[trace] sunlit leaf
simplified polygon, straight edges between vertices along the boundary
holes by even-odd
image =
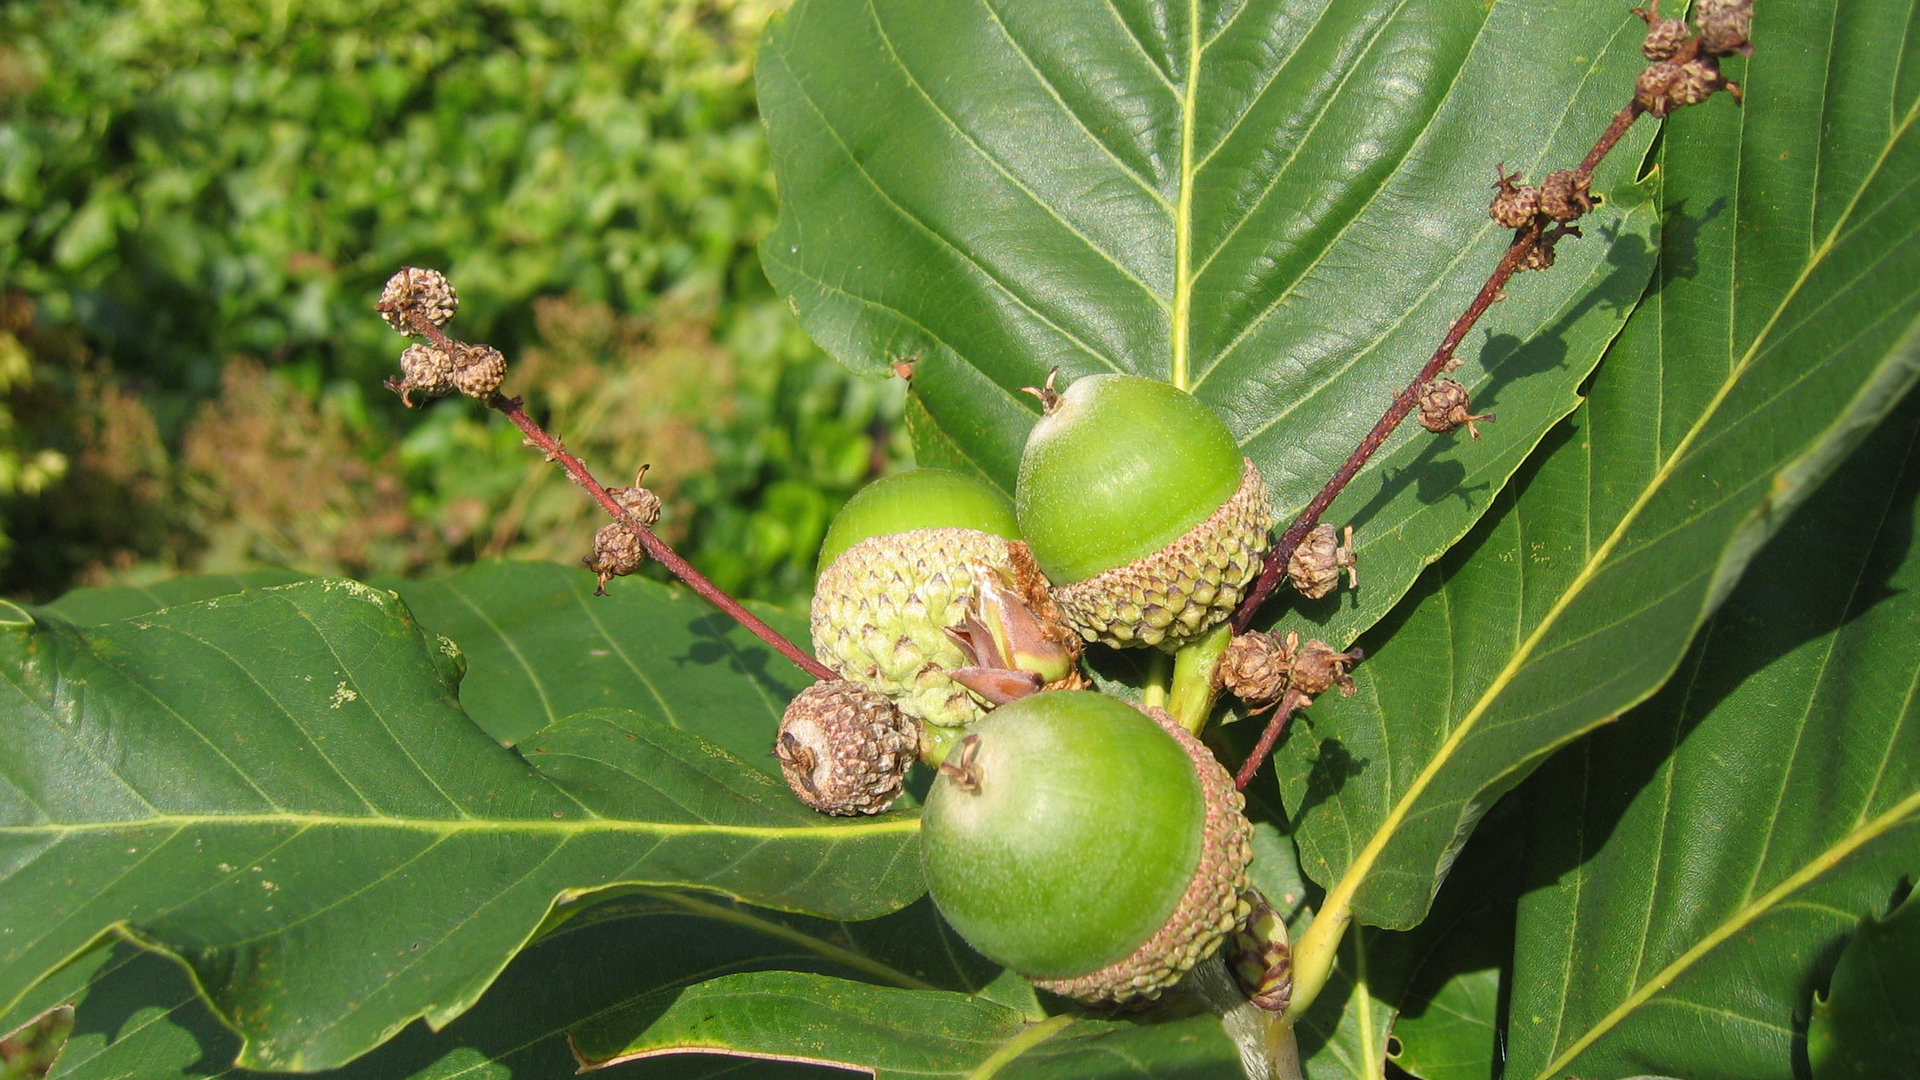
[[[770,906],[852,918],[884,914],[921,894],[912,815],[853,820],[825,818],[806,809],[775,779],[697,736],[622,710],[579,714],[536,732],[521,754],[503,747],[464,715],[456,701],[457,647],[423,632],[393,594],[354,582],[315,581],[221,597],[83,630],[52,616],[9,607],[0,635],[0,762],[0,907],[9,913],[0,946],[0,1002],[10,1007],[48,972],[116,932],[182,958],[228,1024],[247,1038],[241,1060],[257,1067],[318,1068],[350,1061],[419,1016],[442,1025],[469,1007],[559,901],[622,883],[694,886]]]
[[[976,469],[1009,490],[1037,405],[1019,392],[1058,368],[1065,378],[1117,370],[1175,382],[1214,406],[1264,474],[1283,516],[1303,506],[1417,370],[1489,274],[1509,238],[1486,214],[1496,163],[1535,175],[1575,164],[1631,92],[1644,25],[1626,11],[1577,0],[1245,0],[1016,3],[951,0],[804,0],[771,27],[759,59],[759,89],[782,200],[779,225],[762,246],[763,263],[814,338],[853,369],[881,375],[897,360],[915,358],[910,426],[928,462]],[[1609,202],[1551,273],[1524,277],[1463,349],[1459,379],[1501,417],[1478,442],[1403,432],[1334,506],[1331,520],[1357,525],[1365,586],[1348,600],[1309,604],[1301,613],[1344,641],[1381,616],[1427,565],[1465,532],[1551,424],[1575,407],[1577,389],[1637,298],[1650,270],[1652,215],[1647,193],[1631,183],[1653,125],[1643,125],[1597,178]]]

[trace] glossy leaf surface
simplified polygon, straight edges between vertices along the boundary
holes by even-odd
[[[1920,133],[1912,125],[1920,84],[1895,80],[1907,6],[1759,5],[1744,108],[1721,96],[1669,118],[1660,155],[1667,226],[1657,278],[1596,375],[1588,402],[1555,431],[1470,538],[1424,577],[1407,602],[1371,635],[1353,699],[1325,695],[1282,746],[1279,771],[1308,872],[1363,922],[1402,927],[1415,924],[1481,812],[1561,745],[1649,696],[1671,674],[1696,629],[1736,581],[1756,549],[1889,408],[1920,372],[1920,184]],[[1830,71],[1849,83],[1846,95],[1824,91]]]
[[[1599,15],[1585,0],[1274,0],[1024,4],[954,0],[804,0],[771,27],[759,60],[759,89],[781,195],[780,223],[761,248],[765,266],[815,339],[853,369],[883,375],[897,359],[917,357],[909,423],[925,463],[972,468],[1009,490],[1036,405],[1019,388],[1111,370],[1146,375],[1189,389],[1216,410],[1264,474],[1283,517],[1305,504],[1428,356],[1490,272],[1509,239],[1486,215],[1496,163],[1538,176],[1576,163],[1631,92],[1644,26],[1622,6]],[[1303,613],[1344,641],[1385,612],[1427,564],[1465,532],[1548,427],[1576,405],[1575,391],[1620,325],[1650,271],[1651,204],[1631,181],[1652,129],[1644,124],[1597,178],[1609,201],[1553,272],[1519,280],[1462,353],[1461,381],[1501,417],[1479,443],[1403,432],[1334,506],[1332,520],[1356,524],[1367,584],[1354,601],[1316,603]]]
[[[460,686],[461,705],[471,718],[499,740],[513,742],[576,711],[613,706],[633,709],[655,720],[694,732],[758,766],[776,771],[767,751],[787,701],[812,680],[694,594],[636,577],[609,582],[608,596],[594,597],[594,576],[579,569],[540,562],[488,560],[430,581],[381,580],[379,584],[398,592],[423,625],[458,642],[468,668]],[[175,604],[293,580],[296,576],[266,570],[251,575],[180,578],[139,589],[125,587],[75,590],[48,608],[80,623],[105,622]],[[754,611],[794,641],[807,644],[806,617],[761,604]]]
[[[1509,1078],[1657,1073],[1700,1080],[1794,1078],[1812,997],[1863,917],[1880,916],[1920,870],[1920,708],[1913,691],[1920,668],[1920,400],[1915,400],[1867,443],[1761,555],[1748,579],[1705,629],[1674,680],[1653,700],[1555,758],[1529,787],[1528,890],[1520,901]],[[1899,975],[1907,1008],[1917,969]]]
[[[880,1080],[903,1080],[907,1077],[1146,1077],[1177,1075],[1237,1080],[1241,1075],[1238,1054],[1213,1017],[1204,1015],[1147,1026],[1065,1014],[1046,1017],[971,995],[895,989],[795,972],[764,972],[723,977],[688,989],[662,1011],[650,1007],[638,1016],[614,1012],[595,1019],[575,1033],[576,1050],[589,1066],[703,1051],[841,1066],[867,1071]]]
[[[337,1065],[378,1044],[418,1015],[441,1025],[466,1010],[560,900],[621,883],[694,886],[777,907],[848,917],[878,916],[919,896],[915,821],[909,814],[850,821],[813,815],[776,780],[696,736],[627,712],[582,713],[541,730],[516,754],[465,717],[456,699],[458,648],[422,630],[393,594],[354,582],[314,581],[207,600],[88,629],[9,606],[0,665],[7,673],[0,737],[0,899],[9,932],[0,944],[0,1001],[10,1004],[62,962],[116,931],[181,957],[229,1024],[246,1036],[245,1062],[283,1069]]]
[[[1806,1042],[1815,1080],[1851,1080],[1895,1075],[1912,1064],[1914,1047],[1920,1044],[1920,1000],[1914,993],[1915,978],[1920,977],[1920,906],[1909,898],[1885,920],[1865,919],[1842,955],[1826,992],[1814,1003]]]
[[[730,972],[775,967],[867,980],[885,986],[981,992],[999,971],[951,936],[926,901],[880,920],[840,924],[756,909],[707,897],[649,890],[593,906],[523,951],[475,1008],[437,1033],[417,1025],[338,1072],[339,1080],[507,1080],[564,1080],[579,1069],[566,1037],[568,1030],[608,1010],[663,1009],[689,985]],[[145,1080],[198,1080],[203,1077],[272,1075],[230,1068],[239,1041],[212,1017],[176,965],[123,948],[113,952],[110,966],[80,990],[77,1033],[53,1075],[68,1080],[137,1076]],[[709,1055],[683,1055],[623,1070],[629,1075],[683,1078],[738,1074],[742,1062]],[[756,1061],[747,1068],[755,1077],[845,1077],[842,1073]]]

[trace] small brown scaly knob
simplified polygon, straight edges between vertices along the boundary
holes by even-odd
[[[1359,648],[1346,652],[1337,652],[1323,642],[1312,640],[1296,651],[1289,672],[1289,685],[1301,694],[1315,696],[1336,685],[1344,698],[1356,692],[1353,681],[1346,671],[1364,656]]]
[[[1752,0],[1699,0],[1694,9],[1694,17],[1701,34],[1701,51],[1716,56],[1735,54],[1746,56],[1752,53],[1750,38],[1752,15]]]
[[[1289,669],[1293,660],[1292,646],[1297,646],[1297,635],[1292,635],[1290,642],[1266,632],[1252,631],[1233,638],[1222,657],[1216,676],[1221,686],[1240,699],[1256,714],[1276,705],[1286,689]]]
[[[388,384],[401,394],[404,403],[411,409],[410,393],[417,392],[429,397],[443,396],[456,391],[454,362],[446,352],[433,345],[417,343],[405,347],[400,358],[402,377],[400,382]]]
[[[435,327],[444,327],[458,310],[458,297],[453,287],[440,271],[405,266],[388,280],[376,306],[385,321],[395,330],[407,336],[421,336],[412,319],[416,315],[424,318]]]
[[[1320,599],[1334,590],[1343,571],[1349,576],[1349,587],[1357,587],[1357,573],[1352,542],[1353,527],[1348,526],[1338,535],[1332,525],[1323,523],[1314,527],[1295,549],[1288,561],[1287,571],[1289,579],[1297,591],[1307,599]]]
[[[636,534],[623,523],[614,522],[603,526],[595,533],[594,553],[581,561],[586,568],[598,576],[595,595],[606,595],[605,586],[614,577],[630,575],[638,570],[645,561],[646,555],[644,547]]]
[[[466,395],[483,401],[489,398],[500,386],[506,372],[506,360],[499,350],[487,345],[462,345],[457,348],[453,381],[456,387]]]
[[[902,789],[903,777],[914,758],[919,739],[917,727],[885,696],[846,679],[817,682],[795,697],[784,713],[773,751],[793,792],[818,812],[840,816],[882,813],[890,807]]]
[[[1419,399],[1419,418],[1423,427],[1437,434],[1449,432],[1464,424],[1475,441],[1480,437],[1475,423],[1493,421],[1495,414],[1470,414],[1471,401],[1469,393],[1463,385],[1451,379],[1439,378],[1431,381],[1421,388]]]

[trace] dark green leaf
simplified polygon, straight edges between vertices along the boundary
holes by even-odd
[[[213,574],[174,578],[143,586],[115,586],[72,590],[44,608],[76,624],[91,625],[114,621],[176,605],[302,580],[306,575],[278,569],[262,569],[239,574]]]
[[[1885,911],[1902,882],[1920,876],[1920,703],[1912,693],[1920,666],[1920,396],[1870,439],[1761,555],[1747,579],[1705,629],[1674,680],[1651,701],[1553,759],[1530,786],[1529,890],[1520,901],[1509,1077],[1536,1080],[1658,1072],[1700,1080],[1782,1080],[1806,1074],[1795,1063],[1811,996],[1862,917]]]
[[[393,594],[354,582],[315,581],[208,600],[82,631],[54,617],[18,610],[0,631],[0,712],[0,900],[9,933],[0,940],[0,1004],[10,1005],[51,970],[115,931],[176,955],[190,966],[224,1021],[248,1039],[241,1060],[257,1067],[320,1068],[351,1060],[420,1015],[440,1026],[467,1009],[544,919],[552,903],[622,883],[697,886],[769,906],[854,918],[884,914],[921,893],[911,815],[849,821],[813,815],[776,780],[696,736],[629,713],[585,713],[538,732],[525,759],[487,736],[461,712],[454,697],[455,648],[424,634]],[[554,760],[550,777],[527,761]]]
[[[997,1004],[979,995],[897,989],[785,971],[725,976],[688,989],[669,1002],[647,1001],[597,1017],[574,1031],[575,1049],[589,1066],[692,1053],[718,1053],[857,1068],[884,1080],[912,1077],[1118,1077],[1201,1076],[1240,1080],[1239,1057],[1215,1018],[1205,1015],[1153,1025],[1139,1025],[1064,1014],[1043,1018]]]
[[[957,941],[926,902],[878,920],[852,924],[827,922],[743,907],[723,900],[646,890],[592,906],[520,954],[473,1009],[437,1033],[416,1024],[388,1043],[334,1074],[342,1080],[424,1080],[457,1076],[560,1080],[578,1068],[565,1032],[588,1018],[641,1001],[668,1001],[687,985],[725,973],[778,966],[925,989],[982,990],[999,970]],[[239,1041],[208,1012],[177,965],[123,948],[113,953],[113,966],[79,994],[78,1031],[55,1076],[68,1080],[137,1076],[144,1080],[179,1080],[220,1075],[258,1077],[265,1074],[229,1068]],[[738,1065],[716,1057],[677,1057],[646,1068],[647,1076],[708,1076]],[[752,1075],[824,1076],[816,1071],[762,1065]]]
[[[775,772],[768,750],[787,701],[812,680],[698,597],[681,588],[630,577],[609,582],[607,596],[594,597],[594,576],[576,567],[540,562],[487,560],[445,577],[426,581],[383,579],[377,583],[398,593],[425,626],[457,642],[469,666],[460,688],[461,705],[471,717],[496,738],[512,743],[576,711],[617,705],[698,734],[753,764]],[[68,594],[48,608],[81,624],[98,623],[295,578],[275,570],[248,575],[181,578],[144,588],[81,589]],[[781,609],[753,604],[755,612],[797,643],[809,640],[806,619]]]
[[[461,685],[461,703],[474,720],[497,738],[515,743],[541,727],[580,710],[612,706],[634,709],[653,720],[695,733],[770,772],[777,772],[769,750],[787,702],[813,679],[689,590],[629,577],[608,583],[608,596],[593,597],[594,576],[582,570],[548,563],[489,560],[449,576],[431,581],[389,581],[424,625],[457,641],[468,657],[468,673]],[[753,611],[804,648],[810,640],[806,616],[755,604]]]
[[[1421,581],[1410,600],[1371,637],[1354,699],[1325,696],[1282,747],[1279,770],[1308,874],[1329,886],[1328,908],[1380,926],[1417,923],[1457,849],[1483,810],[1559,746],[1649,696],[1673,671],[1695,630],[1734,584],[1755,550],[1894,403],[1920,370],[1920,184],[1920,132],[1912,127],[1919,84],[1895,84],[1895,58],[1910,6],[1772,3],[1758,6],[1744,107],[1721,96],[1670,118],[1661,147],[1666,232],[1658,277],[1596,376],[1588,402],[1555,431],[1472,536]],[[1338,919],[1309,934],[1300,952],[1326,957],[1341,928]],[[1832,92],[1827,73],[1849,82],[1846,95]]]
[[[1920,1044],[1920,958],[1920,904],[1908,899],[1887,920],[1865,919],[1843,953],[1824,999],[1814,1001],[1808,1040],[1808,1052],[1815,1080],[1858,1080],[1894,1076],[1911,1067]]]
[[[962,0],[804,0],[771,27],[760,56],[759,87],[781,198],[780,224],[761,247],[765,266],[817,342],[854,369],[875,373],[914,355],[915,443],[942,464],[965,462],[1010,490],[1035,403],[1018,392],[1057,368],[1068,378],[1115,369],[1172,381],[1214,406],[1264,474],[1283,516],[1304,505],[1408,381],[1485,280],[1510,238],[1486,214],[1496,163],[1534,175],[1576,163],[1631,92],[1644,26],[1622,6],[1599,14],[1587,0],[1283,0],[1021,4]],[[1330,520],[1357,524],[1365,584],[1354,605],[1312,604],[1304,613],[1344,641],[1381,616],[1429,563],[1467,530],[1551,424],[1575,407],[1577,391],[1650,273],[1652,212],[1632,174],[1652,132],[1645,124],[1598,175],[1608,203],[1552,273],[1518,280],[1464,352],[1460,379],[1501,416],[1479,442],[1402,432],[1335,504]]]
[[[1510,968],[1515,899],[1523,833],[1511,810],[1502,810],[1503,824],[1484,828],[1466,848],[1426,922],[1406,933],[1362,926],[1347,937],[1325,993],[1300,1018],[1296,1028],[1309,1080],[1378,1080],[1388,1059],[1425,1080],[1492,1080],[1497,1071],[1497,993]]]

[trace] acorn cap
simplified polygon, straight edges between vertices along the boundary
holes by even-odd
[[[1036,987],[1090,1004],[1119,1004],[1156,998],[1201,961],[1216,952],[1224,938],[1244,924],[1251,913],[1247,873],[1252,857],[1252,827],[1244,815],[1244,800],[1227,771],[1196,737],[1161,709],[1143,709],[1187,752],[1199,780],[1206,806],[1200,859],[1189,885],[1173,913],[1155,933],[1124,958],[1088,974],[1067,979],[1032,979]]]
[[[1250,460],[1244,459],[1241,486],[1219,509],[1162,550],[1068,586],[1056,587],[1050,592],[1069,624],[1086,639],[1120,647],[1154,645],[1172,649],[1200,635],[1229,616],[1260,569],[1262,558],[1270,543],[1271,513],[1262,476]]]
[[[984,570],[1012,572],[1008,540],[966,527],[916,530],[869,538],[847,548],[819,576],[810,610],[814,653],[834,672],[892,698],[906,715],[940,726],[961,727],[984,715],[983,705],[948,673],[972,663],[948,630],[962,627],[976,591],[975,577]]]
[[[792,790],[814,810],[833,815],[879,814],[889,808],[902,790],[903,777],[914,758],[918,743],[917,726],[903,716],[885,696],[843,679],[815,683],[796,696],[785,711],[773,751]]]

